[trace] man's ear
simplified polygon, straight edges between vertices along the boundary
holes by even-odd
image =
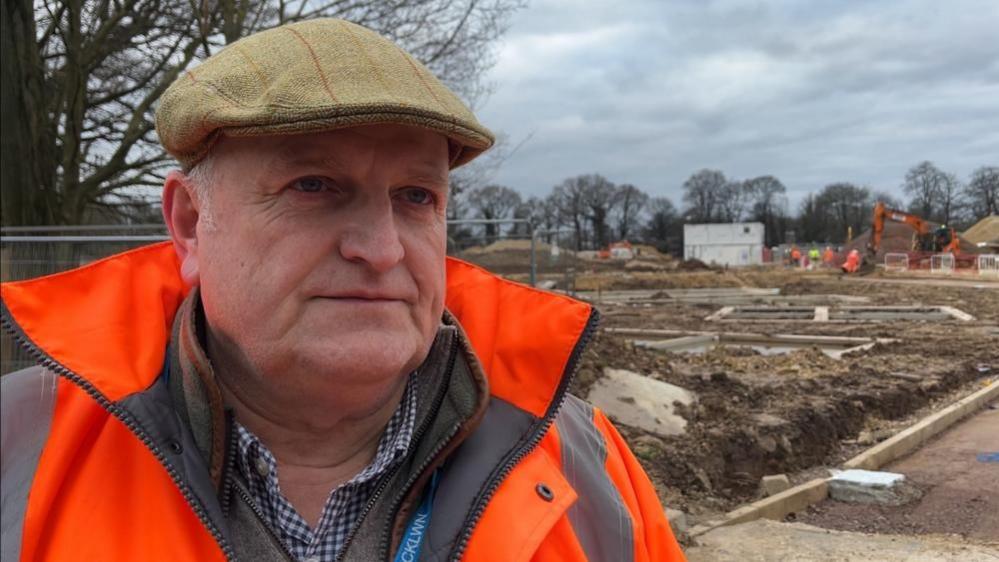
[[[181,263],[180,273],[184,282],[190,286],[198,285],[199,281],[197,225],[199,217],[198,203],[193,195],[194,187],[190,179],[178,169],[169,173],[164,183],[162,199],[162,209],[165,222],[170,234],[176,252]]]

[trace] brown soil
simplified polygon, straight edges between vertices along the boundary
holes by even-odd
[[[614,280],[603,289],[742,286],[780,287],[783,294],[843,294],[868,296],[875,305],[950,305],[974,314],[979,320],[968,323],[901,322],[866,324],[774,323],[759,324],[717,323],[704,321],[718,306],[686,304],[646,306],[608,305],[601,307],[604,327],[652,328],[862,336],[900,339],[896,343],[880,344],[868,352],[835,361],[814,349],[767,357],[747,349],[719,348],[702,355],[663,353],[631,346],[625,338],[602,331],[585,353],[573,391],[584,396],[606,367],[629,369],[689,389],[698,395],[697,405],[680,412],[688,421],[688,434],[664,439],[629,427],[618,426],[656,484],[664,504],[688,512],[695,523],[757,498],[759,479],[766,474],[805,473],[838,463],[863,440],[867,447],[923,407],[956,393],[969,392],[985,377],[999,375],[999,339],[991,329],[999,320],[999,290],[848,282],[831,273],[758,268],[746,270],[593,276],[603,282]]]
[[[682,271],[701,271],[709,270],[713,269],[702,261],[697,259],[687,259],[689,260],[684,260],[678,264],[678,269]]]

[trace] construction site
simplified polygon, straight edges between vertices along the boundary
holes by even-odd
[[[646,246],[628,246],[628,252],[574,253],[537,244],[537,284],[593,303],[602,315],[602,328],[586,352],[572,389],[611,416],[652,478],[691,560],[863,560],[876,550],[880,560],[999,560],[999,321],[999,279],[994,248],[980,241],[999,240],[999,217],[990,217],[961,240],[966,249],[955,254],[920,251],[912,229],[890,220],[861,272],[844,273],[842,257],[855,248],[867,249],[873,233],[867,232],[842,249],[835,263],[781,263],[728,267],[672,258]],[[524,282],[527,241],[502,241],[458,255]],[[891,474],[898,482],[883,486],[877,477]],[[848,488],[859,473],[859,492]]]
[[[647,245],[618,243],[603,251],[576,251],[536,237],[451,248],[450,254],[515,280],[593,303],[602,316],[601,328],[586,349],[570,391],[599,407],[612,419],[651,478],[690,560],[866,560],[876,550],[879,560],[999,560],[999,267],[999,217],[992,216],[960,235],[957,253],[919,249],[919,234],[906,224],[888,220],[872,245],[873,232],[864,232],[828,259],[808,264],[783,257],[737,266],[673,257]],[[4,279],[25,278],[86,263],[100,256],[161,238],[162,234],[66,237],[64,232],[23,234],[11,231],[4,241]],[[33,361],[4,338],[4,372],[25,367]],[[851,251],[864,250],[863,267],[847,273],[846,259]],[[742,261],[746,250],[728,253]]]

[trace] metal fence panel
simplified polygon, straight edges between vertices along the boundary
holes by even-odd
[[[947,253],[942,254],[936,254],[930,257],[930,269],[932,273],[952,274],[955,262],[953,254]]]
[[[983,254],[978,256],[977,255],[976,266],[980,275],[999,275],[999,254]]]
[[[555,287],[571,291],[574,286],[576,258],[572,242],[560,238],[562,232],[544,232],[536,230],[525,220],[458,220],[448,222],[448,253],[515,280],[534,285],[539,278],[547,288]],[[3,227],[0,239],[0,277],[4,282],[28,279],[69,270],[130,249],[167,239],[165,227],[161,225],[89,225],[70,227]],[[0,334],[0,375],[32,365],[33,361],[16,346],[8,333]]]
[[[903,272],[908,270],[909,266],[909,259],[908,254],[902,253],[886,253],[884,259],[885,271],[898,271]]]

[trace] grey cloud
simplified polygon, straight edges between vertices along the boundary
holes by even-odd
[[[489,126],[508,133],[514,142],[533,133],[531,141],[504,165],[494,180],[532,194],[542,194],[566,176],[599,171],[614,181],[633,183],[653,193],[678,198],[683,179],[701,167],[716,167],[737,178],[769,173],[779,177],[798,195],[835,181],[851,181],[889,190],[896,189],[907,167],[927,158],[964,178],[976,167],[999,159],[999,50],[993,37],[999,21],[999,4],[992,2],[785,2],[769,3],[726,1],[702,2],[646,0],[627,3],[550,0],[536,2],[513,23],[493,74],[497,90],[479,112]]]

